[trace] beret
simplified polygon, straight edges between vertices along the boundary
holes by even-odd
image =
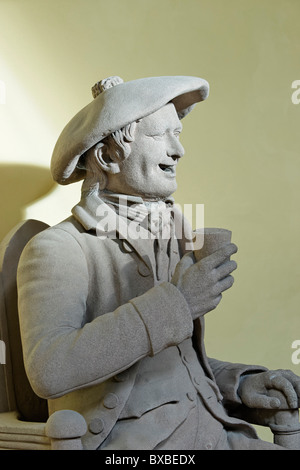
[[[149,115],[171,102],[173,103],[180,119],[189,113],[196,103],[206,99],[209,92],[208,82],[202,78],[189,76],[167,76],[143,78],[126,82],[116,76],[99,81],[92,89],[94,99],[74,116],[65,127],[61,133],[54,148],[51,161],[51,171],[54,180],[63,185],[79,181],[85,177],[85,170],[77,166],[80,158],[89,149],[113,132],[122,128],[131,123]]]

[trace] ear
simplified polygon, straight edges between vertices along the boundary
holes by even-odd
[[[120,172],[120,165],[115,153],[112,148],[105,143],[99,142],[94,148],[95,156],[99,165],[104,172],[112,174],[116,174]]]

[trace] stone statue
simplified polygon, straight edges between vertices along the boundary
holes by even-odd
[[[204,316],[217,307],[224,291],[232,287],[236,262],[230,258],[238,248],[230,241],[199,261],[187,241],[193,239],[193,235],[171,196],[176,189],[176,166],[185,153],[179,139],[183,119],[197,103],[207,99],[209,88],[207,81],[196,77],[175,76],[171,77],[154,77],[125,82],[118,77],[109,77],[93,86],[94,100],[79,112],[64,128],[54,149],[51,166],[54,180],[63,185],[83,180],[81,201],[74,207],[68,219],[34,237],[22,254],[18,274],[20,323],[26,369],[32,386],[38,395],[48,400],[50,413],[60,409],[72,409],[82,413],[89,428],[83,439],[85,449],[177,449],[282,449],[280,445],[259,439],[254,428],[248,421],[280,427],[275,415],[285,406],[298,413],[300,379],[290,371],[270,371],[263,367],[224,362],[206,357],[203,339]],[[300,430],[298,425],[290,431],[296,435]]]

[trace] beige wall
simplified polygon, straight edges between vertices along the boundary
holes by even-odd
[[[0,0],[0,129],[1,237],[21,218],[34,217],[53,224],[66,217],[80,195],[80,184],[58,188],[52,184],[48,168],[52,150],[58,135],[66,123],[77,111],[91,100],[90,88],[97,80],[112,75],[120,75],[125,80],[154,75],[194,75],[206,78],[211,84],[211,97],[199,106],[185,119],[182,140],[187,153],[180,165],[176,201],[181,204],[205,203],[205,225],[230,228],[240,251],[236,256],[239,266],[234,287],[224,295],[222,303],[207,319],[207,350],[210,355],[234,361],[264,364],[271,368],[290,368],[300,375],[300,366],[291,362],[291,343],[300,337],[300,222],[299,218],[300,200],[299,178],[300,166],[300,105],[292,103],[292,82],[299,79],[300,33],[299,22],[300,4],[297,0],[24,0]]]

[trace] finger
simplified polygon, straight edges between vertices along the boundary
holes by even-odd
[[[294,409],[298,407],[298,397],[296,392],[293,386],[287,379],[282,376],[276,376],[278,375],[271,377],[271,388],[281,391],[284,395],[287,401],[289,407]]]
[[[235,244],[231,243],[222,247],[218,250],[213,253],[202,260],[202,262],[204,261],[209,264],[212,268],[216,268],[222,264],[230,258],[233,254],[237,252],[237,247]]]
[[[224,263],[217,268],[216,269],[216,275],[218,280],[220,280],[227,276],[237,268],[237,263],[233,260],[231,260]]]
[[[212,299],[210,301],[207,305],[198,304],[197,310],[195,315],[194,315],[193,319],[195,319],[208,313],[209,312],[213,311],[217,307],[220,302],[222,298],[222,294],[219,295]]]
[[[222,299],[222,294],[219,294],[218,296],[214,298],[212,302],[212,306],[211,310],[215,309],[218,305]]]
[[[285,370],[279,369],[278,371],[274,371],[276,374],[276,372],[280,373],[280,376],[285,377],[290,383],[294,389],[297,397],[297,400],[292,405],[293,409],[297,401],[296,409],[300,406],[300,377],[290,370]]]
[[[230,275],[228,275],[228,276],[224,278],[215,285],[215,293],[218,294],[219,294],[227,290],[232,286],[234,282],[234,278]]]
[[[291,382],[298,396],[300,396],[300,377],[290,370],[280,370],[281,374],[282,375],[290,382]]]
[[[294,388],[297,394],[299,400],[300,398],[300,383],[297,382],[294,386]]]
[[[260,394],[251,394],[251,395],[247,397],[243,397],[243,403],[250,408],[271,409],[276,409],[280,407],[280,401],[279,399],[274,397],[270,397],[266,395]]]

